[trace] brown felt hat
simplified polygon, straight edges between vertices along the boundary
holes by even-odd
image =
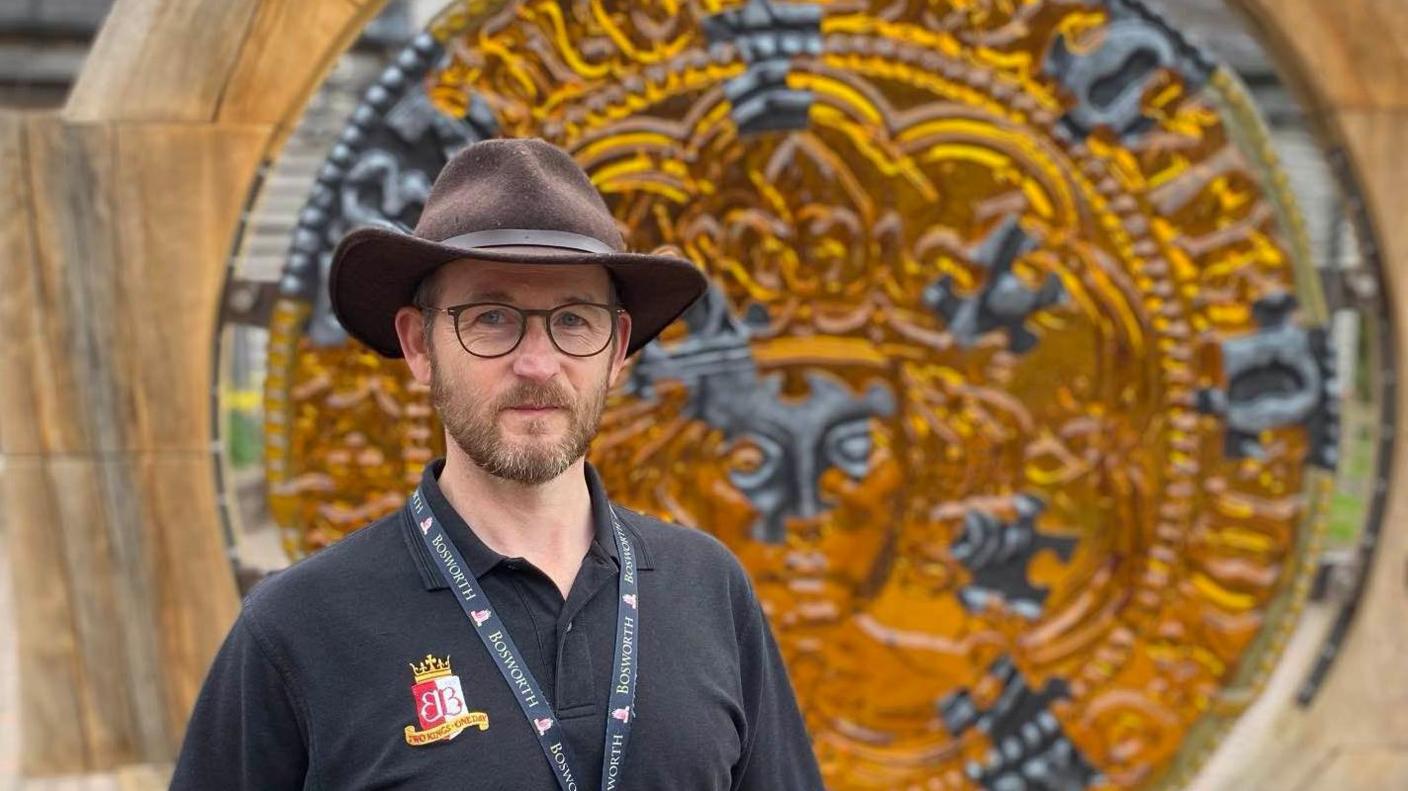
[[[440,172],[412,234],[370,226],[349,231],[335,250],[329,277],[331,306],[340,323],[352,335],[386,357],[402,357],[393,317],[399,308],[410,304],[419,282],[438,267],[456,259],[566,265],[595,264],[605,267],[615,283],[620,303],[633,318],[627,353],[634,354],[677,318],[706,290],[707,280],[691,262],[674,255],[629,253],[615,220],[586,174],[566,152],[540,139],[492,139],[470,145],[456,154]]]

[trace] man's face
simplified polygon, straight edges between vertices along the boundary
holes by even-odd
[[[631,320],[624,315],[616,319],[617,339],[596,357],[578,358],[559,352],[548,336],[542,317],[530,317],[521,344],[509,354],[495,358],[474,357],[461,347],[448,314],[437,314],[422,345],[405,336],[421,324],[420,312],[405,307],[396,319],[407,359],[417,380],[430,385],[432,400],[449,437],[468,458],[485,471],[500,478],[534,486],[553,480],[584,455],[599,426],[607,394],[623,364]],[[601,266],[528,265],[457,261],[437,270],[434,307],[446,307],[476,302],[504,303],[526,309],[548,309],[571,302],[610,302],[609,279]]]

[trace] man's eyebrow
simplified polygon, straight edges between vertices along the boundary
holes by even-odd
[[[466,302],[481,302],[490,301],[511,303],[512,299],[508,293],[498,290],[491,290],[493,291],[472,292],[464,298]]]
[[[516,305],[518,304],[509,293],[500,290],[492,290],[480,292],[472,292],[464,299],[465,303],[482,302],[499,302]],[[581,303],[603,303],[602,299],[575,292],[560,297],[555,304]]]

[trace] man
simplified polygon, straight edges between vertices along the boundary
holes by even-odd
[[[351,232],[335,253],[329,284],[334,311],[350,333],[387,357],[404,356],[416,381],[428,384],[447,435],[447,458],[430,463],[406,507],[256,587],[211,668],[190,721],[172,788],[663,789],[820,789],[819,773],[776,645],[743,569],[723,545],[701,532],[672,526],[611,504],[584,455],[623,364],[702,294],[706,281],[691,264],[673,256],[630,253],[600,195],[568,154],[538,140],[494,140],[468,146],[442,170],[412,236],[372,228]]]

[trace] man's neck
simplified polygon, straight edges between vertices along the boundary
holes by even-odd
[[[491,549],[507,557],[522,557],[549,575],[565,599],[594,535],[590,496],[585,482],[584,460],[580,459],[555,479],[538,486],[525,485],[490,475],[475,464],[451,441],[447,449],[446,461],[438,480],[439,487],[450,504],[465,520],[477,537]]]

